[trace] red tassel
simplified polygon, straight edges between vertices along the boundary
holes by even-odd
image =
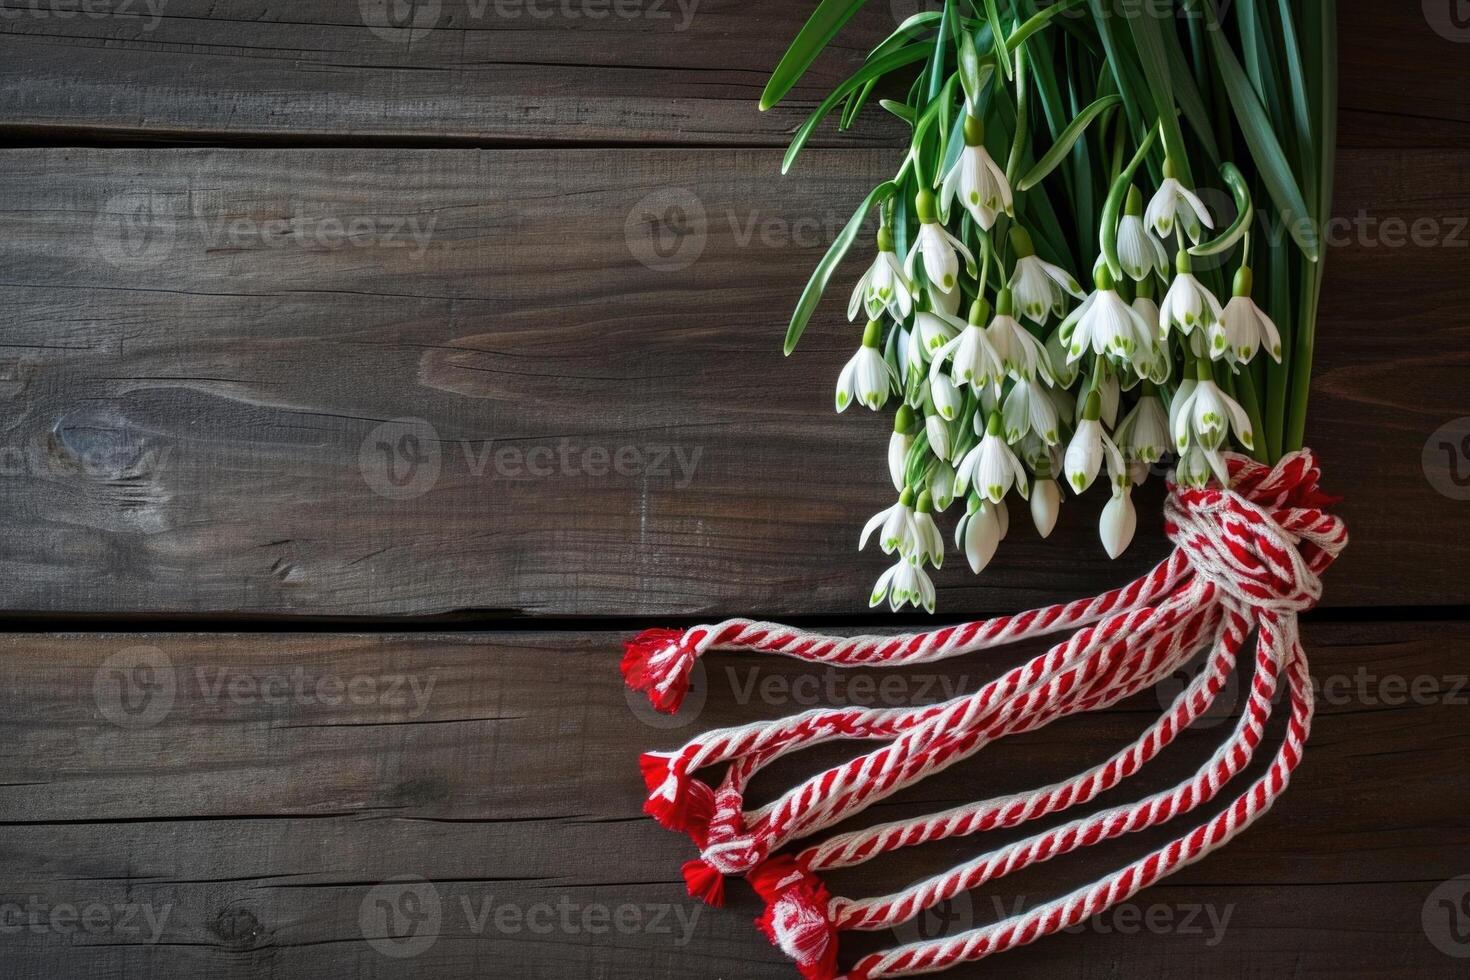
[[[621,662],[621,669],[627,685],[631,689],[646,692],[656,710],[668,714],[676,714],[689,689],[689,672],[694,660],[693,655],[686,655],[673,664],[650,664],[651,658],[676,647],[684,635],[681,631],[665,629],[648,629],[625,643],[625,652]]]
[[[821,881],[788,857],[777,857],[766,862],[752,872],[748,879],[767,902],[766,909],[756,921],[757,926],[769,941],[793,959],[805,980],[835,980],[837,973],[837,932],[829,916],[830,895]]]
[[[712,907],[721,908],[725,903],[725,876],[703,859],[696,859],[686,862],[681,868],[687,887],[689,895],[699,899]]]
[[[647,752],[640,757],[640,766],[650,795],[644,805],[644,811],[665,828],[689,835],[702,848],[714,813],[714,793],[706,783],[690,777],[676,777],[674,799],[667,798],[661,791],[670,779],[669,757]]]

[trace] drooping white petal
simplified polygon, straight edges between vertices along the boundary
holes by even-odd
[[[994,510],[982,504],[980,509],[968,517],[964,530],[963,549],[968,563],[975,574],[979,574],[993,559],[1001,540],[999,525]]]
[[[1059,514],[1061,494],[1060,488],[1055,480],[1038,478],[1033,485],[1030,506],[1033,521],[1041,538],[1047,538],[1055,527]]]
[[[951,443],[949,426],[943,419],[936,415],[930,415],[925,418],[925,425],[931,451],[941,460],[949,460],[951,453]]]
[[[1149,232],[1142,218],[1134,215],[1125,215],[1119,222],[1117,238],[1118,257],[1126,274],[1137,283],[1156,273],[1164,272],[1167,268],[1168,258],[1162,244]]]
[[[1100,538],[1110,558],[1116,559],[1126,550],[1135,535],[1137,524],[1137,515],[1128,492],[1116,493],[1104,508],[1100,520]]]
[[[914,436],[896,432],[891,435],[888,452],[888,461],[891,479],[896,491],[901,492],[905,485],[905,469],[908,454],[914,442]]]
[[[1084,419],[1079,422],[1064,459],[1064,470],[1070,487],[1077,493],[1085,492],[1094,482],[1103,463],[1103,430],[1099,421]]]

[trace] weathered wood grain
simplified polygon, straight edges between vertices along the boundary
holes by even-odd
[[[883,422],[867,414],[833,415],[829,388],[855,340],[840,311],[858,261],[846,268],[795,358],[778,354],[785,321],[813,263],[861,195],[893,162],[888,151],[815,152],[795,176],[777,180],[775,151],[168,151],[53,149],[3,152],[0,247],[0,466],[0,607],[16,611],[204,614],[421,615],[466,609],[536,615],[858,614],[883,560],[852,551],[865,517],[887,504]],[[1422,460],[1432,433],[1470,411],[1465,385],[1469,197],[1454,178],[1470,160],[1460,151],[1346,151],[1337,210],[1355,221],[1330,259],[1310,433],[1356,538],[1327,589],[1330,605],[1463,603],[1468,591],[1456,568],[1470,516],[1442,460],[1432,483]],[[1116,585],[1162,556],[1156,496],[1142,498],[1142,538],[1124,561],[1108,563],[1094,535],[1099,500],[1066,507],[1061,530],[1045,543],[1019,519],[996,564],[978,580],[958,563],[938,576],[949,615],[1007,610]],[[1426,247],[1405,246],[1417,220],[1430,222]]]
[[[630,707],[616,680],[614,634],[473,633],[453,635],[7,635],[0,643],[0,904],[42,911],[43,928],[6,934],[0,955],[6,977],[299,976],[782,977],[791,972],[748,925],[755,908],[741,888],[726,912],[699,911],[683,897],[676,870],[690,848],[641,816],[636,751],[676,745],[703,728],[792,711],[804,695],[798,679],[817,676],[830,703],[872,702],[875,674],[821,675],[788,663],[719,656],[709,663],[707,702],[661,729]],[[1463,624],[1310,624],[1306,638],[1322,706],[1305,764],[1278,809],[1228,849],[1133,900],[1135,911],[1005,957],[1007,974],[1039,976],[1195,975],[1451,976],[1459,965],[1430,943],[1420,913],[1437,885],[1470,869],[1470,834],[1460,810],[1470,779],[1460,761],[1470,728],[1463,656],[1470,629]],[[1159,708],[1155,695],[988,749],[978,758],[872,812],[875,820],[1040,783],[1102,757],[1132,737]],[[1166,838],[1152,833],[1060,861],[977,894],[955,922],[987,922],[1022,898],[1044,898]],[[438,938],[418,956],[393,959],[365,941],[362,916],[407,888],[440,899]],[[872,894],[978,852],[982,841],[932,846],[833,880],[847,894]],[[1105,805],[1173,784],[1205,759],[1228,725],[1223,715],[1185,737]],[[884,705],[933,700],[942,682],[967,691],[1019,653],[970,658],[881,689]],[[97,931],[78,935],[45,924],[54,908],[112,908]],[[638,907],[639,923],[614,934],[589,933],[582,914],[608,915],[623,905]],[[572,910],[539,933],[518,916],[540,903]],[[122,929],[117,906],[137,906],[136,933]]]
[[[82,4],[63,0],[0,0],[0,103],[6,105],[0,135],[174,140],[269,139],[309,142],[329,139],[770,145],[784,143],[815,102],[858,65],[867,49],[928,0],[884,0],[864,9],[783,106],[761,115],[755,105],[768,73],[812,6],[775,0],[361,0],[328,0],[283,6],[252,0],[126,0]],[[1415,3],[1344,3],[1342,9],[1343,143],[1350,146],[1465,145],[1470,142],[1470,107],[1462,77],[1464,33],[1446,12],[1432,20]],[[897,124],[875,107],[850,134],[825,126],[817,140],[828,145],[869,145],[897,138]]]

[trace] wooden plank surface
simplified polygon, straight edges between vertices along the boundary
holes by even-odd
[[[804,20],[810,5],[779,0],[416,0],[330,0],[284,5],[255,0],[116,0],[86,4],[55,0],[0,0],[0,132],[49,138],[268,139],[316,142],[329,138],[498,142],[640,142],[748,145],[782,145],[818,99],[860,64],[866,51],[907,15],[933,5],[924,0],[888,0],[867,5],[792,95],[789,105],[762,115],[755,104],[771,68]],[[1344,146],[1470,146],[1470,104],[1463,81],[1464,31],[1442,4],[1342,3]],[[897,125],[876,107],[847,135],[825,126],[818,143],[861,146],[898,139]]]
[[[424,615],[468,609],[529,615],[859,614],[882,557],[853,552],[865,516],[892,502],[881,461],[887,434],[873,415],[831,413],[830,386],[856,339],[834,298],[791,360],[778,353],[785,319],[813,264],[863,191],[894,163],[888,150],[814,152],[793,177],[777,180],[775,150],[481,150],[4,150],[0,205],[0,388],[6,524],[0,531],[0,607],[18,611],[349,616]],[[1470,590],[1457,568],[1470,512],[1457,485],[1470,398],[1465,387],[1470,195],[1461,185],[1466,150],[1344,151],[1309,432],[1356,538],[1327,588],[1330,606],[1464,603]],[[1162,556],[1156,489],[1141,501],[1145,532],[1125,560],[1109,564],[1094,534],[1099,499],[1067,507],[1060,532],[1044,543],[1019,519],[995,566],[978,580],[957,562],[938,577],[948,615],[1000,611],[1087,593],[1141,571]],[[833,289],[845,294],[855,263]]]
[[[791,968],[749,926],[756,908],[741,888],[726,912],[701,911],[683,897],[677,869],[691,849],[641,816],[636,751],[674,746],[707,727],[787,713],[809,696],[799,679],[817,678],[835,703],[912,704],[975,687],[1023,651],[967,658],[930,673],[897,673],[880,689],[877,674],[815,674],[791,663],[723,655],[709,661],[705,702],[660,727],[629,703],[616,680],[615,634],[471,633],[452,635],[9,635],[0,640],[0,909],[43,924],[4,936],[6,977],[281,976],[788,977]],[[1305,763],[1277,809],[1231,847],[1135,898],[1132,911],[1006,956],[1007,976],[1460,975],[1451,935],[1426,907],[1444,882],[1470,871],[1470,831],[1461,812],[1470,777],[1461,762],[1470,728],[1463,649],[1470,636],[1465,623],[1311,623],[1306,634],[1321,709]],[[1156,694],[1002,744],[869,814],[882,820],[1040,783],[1104,757],[1144,727],[1161,702]],[[1151,833],[1052,863],[979,892],[952,922],[986,922],[1018,901],[1038,901],[1168,839]],[[874,894],[980,851],[991,839],[929,846],[833,880],[844,894]],[[1174,784],[1206,758],[1230,724],[1224,713],[1211,715],[1106,804]],[[375,931],[384,912],[430,896],[440,909],[426,949]],[[55,908],[96,916],[90,931],[51,925]],[[780,780],[818,763],[805,758]],[[957,976],[992,975],[989,964]]]

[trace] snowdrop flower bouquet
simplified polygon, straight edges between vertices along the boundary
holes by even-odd
[[[1129,0],[954,0],[908,18],[801,126],[783,164],[789,170],[819,123],[836,113],[843,128],[853,125],[880,90],[907,84],[907,98],[875,101],[907,124],[911,140],[894,177],[873,190],[822,260],[794,314],[784,348],[793,351],[841,262],[876,223],[871,257],[855,282],[847,311],[861,340],[837,382],[836,405],[895,413],[885,461],[897,495],[921,499],[938,519],[957,509],[956,546],[976,574],[988,566],[1013,504],[1028,509],[1040,534],[1051,533],[1063,502],[1105,487],[1098,534],[1113,558],[1127,549],[1138,523],[1131,490],[1152,475],[1194,487],[1228,480],[1224,453],[1239,449],[1269,464],[1301,446],[1322,263],[1317,228],[1330,203],[1334,106],[1330,59],[1310,43],[1330,20],[1320,3],[1241,4],[1231,24],[1208,3]],[[774,74],[761,106],[778,103],[862,2],[823,1]],[[931,570],[939,567],[943,550],[921,550],[916,539],[896,549],[871,602],[935,608]],[[1284,64],[1259,54],[1280,39]],[[1216,86],[1225,99],[1204,98]]]

